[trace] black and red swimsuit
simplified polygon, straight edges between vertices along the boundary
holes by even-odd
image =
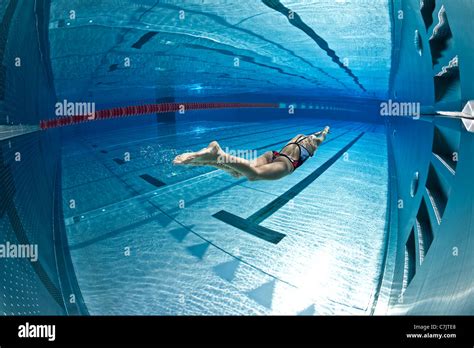
[[[304,136],[299,138],[294,142],[290,143],[289,143],[283,147],[280,151],[281,152],[275,151],[273,151],[273,157],[272,161],[279,157],[284,157],[288,159],[292,165],[293,169],[293,171],[295,170],[303,164],[308,158],[312,156],[309,150],[300,143],[308,137]],[[299,160],[295,160],[289,156],[285,154],[281,153],[285,148],[290,145],[297,145],[299,149],[300,153],[298,159]]]

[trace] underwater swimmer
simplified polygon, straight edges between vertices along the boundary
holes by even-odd
[[[308,158],[313,156],[319,146],[325,139],[330,129],[327,125],[323,130],[307,136],[300,134],[290,140],[279,152],[275,151],[268,151],[256,159],[251,161],[225,153],[216,141],[211,142],[207,147],[197,152],[185,153],[177,156],[173,162],[176,165],[211,166],[224,170],[235,177],[245,176],[249,181],[264,180],[277,180],[290,174],[303,164]]]

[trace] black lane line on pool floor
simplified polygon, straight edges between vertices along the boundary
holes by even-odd
[[[262,0],[262,3],[268,7],[280,13],[285,16],[290,24],[296,28],[300,29],[302,31],[316,43],[332,60],[335,63],[351,77],[355,83],[362,91],[367,92],[365,88],[360,82],[358,77],[341,61],[339,57],[334,50],[330,48],[328,42],[320,36],[308,25],[303,21],[299,14],[286,7],[278,0]],[[294,16],[289,16],[290,12]]]
[[[164,182],[148,174],[139,175],[140,179],[141,178],[150,184],[155,186],[156,187],[161,187],[167,185]],[[254,150],[258,150],[279,144],[284,143],[281,141],[276,143],[266,145],[262,147],[254,149]],[[112,159],[119,165],[122,165],[126,163],[126,161],[122,159],[116,158]],[[257,132],[253,134],[261,133],[262,132]],[[268,130],[267,130],[263,132],[268,132]],[[284,142],[287,142],[286,139]],[[73,221],[77,222],[76,220]]]
[[[239,185],[247,181],[246,177],[245,179],[241,179],[234,182],[232,184],[218,190],[212,192],[203,196],[197,198],[191,201],[193,203],[198,202],[206,198],[208,198],[216,194],[220,193],[237,185]],[[365,127],[360,126],[354,129],[348,129],[326,141],[319,146],[327,145],[329,143],[351,132],[355,132]],[[254,150],[262,150],[278,144],[283,144],[287,143],[287,138],[286,140],[271,144],[267,144],[253,149]],[[70,246],[72,248],[78,248],[89,245],[94,243],[89,243],[89,241],[84,242],[80,242],[79,244]],[[81,221],[80,216],[74,216],[73,219],[74,223],[77,223]],[[188,179],[192,179],[198,177],[199,176],[194,176]],[[116,231],[111,231],[112,235],[116,235],[113,233]],[[165,183],[161,187],[167,185]],[[86,212],[81,215],[87,214]],[[341,130],[345,130],[342,127]],[[95,238],[91,240],[90,241],[95,240]],[[190,203],[188,201],[188,206]],[[81,244],[85,243],[85,245]],[[109,235],[109,233],[106,234]]]
[[[245,137],[256,134],[263,133],[272,132],[277,130],[297,128],[300,127],[305,127],[305,124],[300,125],[288,126],[279,128],[269,129],[257,132],[251,133],[246,133],[242,135],[234,135],[226,137],[221,138],[217,138],[217,141],[221,141],[221,140],[234,138]],[[76,189],[81,186],[86,186],[92,183],[102,181],[109,178],[101,178],[93,180],[87,182],[67,187],[62,190],[67,190]],[[155,167],[155,165],[151,165],[153,166],[148,166],[133,170],[126,173],[127,175],[133,173],[137,171],[143,171]],[[126,162],[120,159],[116,158],[112,160],[114,160],[118,165],[122,165],[126,163]],[[204,144],[201,140],[199,143],[187,144],[187,146],[190,146]],[[257,150],[270,146],[275,144],[270,144],[263,147],[254,149]],[[277,144],[288,142],[288,138],[287,140],[276,143]],[[102,149],[101,153],[108,153],[108,151]],[[120,179],[120,176],[114,175],[116,177]],[[310,126],[309,122],[306,126]],[[286,134],[286,132],[281,134],[281,135]],[[101,163],[105,165],[103,161]],[[315,127],[311,127],[312,129]]]
[[[104,234],[82,242],[76,244],[70,245],[70,250],[74,250],[83,248],[104,240],[114,237],[122,233],[145,225],[156,219],[159,214],[156,215],[152,214],[152,215],[140,221],[122,227]],[[247,179],[240,179],[222,188],[217,189],[199,197],[187,202],[186,205],[188,207],[196,203],[200,202],[217,194],[219,194],[243,183],[247,182]],[[326,144],[336,139],[345,135],[354,130],[347,130],[323,143],[321,146]],[[182,208],[176,207],[168,212],[168,214],[174,213]],[[76,216],[74,219],[74,223],[77,223],[81,221],[80,217]],[[266,145],[266,146],[258,148],[256,149],[263,149],[272,145]],[[173,219],[177,221],[174,217]]]
[[[147,174],[140,175],[140,179],[141,178],[150,184],[156,187],[161,187],[166,185],[165,183],[158,179],[148,174]]]
[[[136,224],[135,223],[117,229],[109,232],[102,235],[70,246],[70,250],[79,249],[91,245],[95,243],[117,235],[121,233],[136,227],[144,225],[148,223],[156,218],[156,216],[152,216],[141,221]],[[247,179],[240,179],[222,188],[213,191],[209,193],[187,202],[188,207],[193,204],[197,203],[207,198],[209,198],[241,184],[247,181]],[[325,145],[349,133],[360,129],[360,128],[347,130],[340,134],[324,142],[321,146]],[[79,223],[81,220],[79,216],[74,216],[74,223]],[[272,144],[257,148],[254,150],[260,150],[270,146]],[[181,208],[175,208],[170,212],[175,212]]]
[[[276,128],[271,129],[265,128],[261,130],[255,132],[251,132],[240,134],[230,133],[233,135],[221,137],[216,137],[215,140],[219,142],[235,138],[244,138],[249,136],[258,134],[269,133],[284,129],[286,130],[294,128],[300,128],[308,126],[309,127],[311,123],[296,124],[289,126],[287,125]],[[178,148],[184,150],[193,146],[198,145],[206,146],[208,144],[201,139],[198,140],[200,141],[191,143],[186,143],[184,147]],[[173,140],[169,143],[163,142],[160,144],[167,145],[171,144],[175,140]],[[211,131],[216,131],[216,133],[222,129],[217,128],[215,129],[211,129]],[[117,147],[112,151],[117,151],[118,149],[124,147]],[[168,137],[172,135],[167,135],[162,137]],[[229,129],[223,129],[231,131],[230,127]],[[234,128],[241,129],[238,127],[234,127]],[[281,134],[286,134],[285,132]],[[123,164],[118,162],[117,162],[119,164]]]
[[[273,214],[301,192],[318,178],[322,174],[328,169],[366,133],[362,131],[360,134],[328,160],[319,167],[304,179],[279,196],[246,219],[240,217],[224,210],[222,210],[212,215],[214,217],[226,223],[264,240],[277,245],[286,235],[268,228],[258,225]]]
[[[253,31],[243,28],[240,24],[253,17],[248,17],[242,20],[237,23],[230,23],[226,21],[223,17],[208,13],[194,10],[190,9],[186,9],[186,13],[191,13],[199,16],[203,16],[210,19],[215,22],[229,29],[237,31],[246,34],[263,41],[271,45],[276,47],[292,56],[297,59],[300,60],[312,68],[317,70],[326,76],[337,82],[343,86],[346,90],[348,89],[347,85],[321,68],[312,63],[310,60],[306,59],[287,47],[274,41],[272,41],[265,37]],[[164,8],[173,9],[177,11],[181,10],[181,7],[168,4],[160,4],[160,8]]]
[[[117,144],[105,147],[110,152],[117,151],[129,147],[130,144],[139,143],[150,141],[156,141],[161,140],[166,138],[173,138],[173,136],[182,136],[187,135],[196,136],[200,134],[196,132],[196,130],[193,131],[189,129],[187,130],[182,130],[177,133],[170,133],[149,138],[139,139],[124,143]],[[223,127],[218,127],[207,129],[207,131],[214,132],[225,131],[235,129],[250,128],[254,126],[258,126],[259,127],[264,125],[257,123],[253,122],[245,125],[234,125]],[[228,139],[241,136],[242,135],[236,135],[233,133],[234,135],[229,137],[225,137],[221,139],[217,138],[214,140],[220,141],[223,139]],[[197,143],[192,143],[186,144],[186,148],[187,147],[195,145],[203,144],[202,139]],[[263,133],[271,130],[265,129],[265,130],[253,133],[246,133],[245,136],[254,134]],[[284,129],[288,126],[283,126],[276,129]],[[175,140],[171,139],[170,144]],[[161,142],[166,144],[166,140]],[[195,124],[202,123],[200,122],[195,122]],[[296,127],[297,125],[293,126]]]

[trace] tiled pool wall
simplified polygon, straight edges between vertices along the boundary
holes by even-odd
[[[474,187],[472,183],[474,134],[468,131],[460,119],[433,117],[435,111],[461,111],[465,104],[474,98],[474,89],[472,78],[474,72],[473,29],[472,18],[474,11],[471,1],[425,0],[422,9],[418,0],[394,1],[393,14],[394,55],[390,98],[395,101],[420,103],[423,115],[419,120],[396,117],[387,118],[387,138],[393,151],[395,170],[392,174],[396,183],[396,195],[392,224],[392,247],[397,258],[388,261],[387,277],[392,279],[389,314],[472,314],[474,310],[473,294],[474,282],[474,256],[471,251],[474,247],[472,216],[474,212]],[[384,305],[379,311],[383,313],[388,309]],[[443,73],[443,66],[450,73]]]
[[[62,217],[60,167],[61,146],[59,132],[26,132],[22,135],[10,137],[5,133],[0,145],[0,244],[37,246],[37,260],[25,258],[9,257],[0,259],[0,314],[5,315],[42,315],[86,313],[73,271]],[[55,98],[48,61],[47,25],[48,21],[49,1],[34,1],[11,0],[2,3],[2,20],[0,50],[1,69],[0,82],[2,93],[0,97],[0,124],[12,126],[21,134],[23,130],[20,124],[37,124],[40,118],[52,112]]]
[[[474,140],[459,120],[431,118],[427,116],[417,120],[390,118],[386,120],[387,137],[393,158],[392,173],[392,207],[390,239],[382,290],[387,298],[375,312],[394,314],[473,314],[472,295],[474,273],[473,240],[473,190],[472,181]],[[58,195],[62,190],[58,183],[60,154],[59,134],[55,132],[22,135],[10,140],[2,140],[0,169],[2,201],[0,207],[1,240],[37,243],[40,249],[40,260],[36,265],[20,259],[2,260],[0,292],[7,301],[0,301],[1,312],[8,315],[86,313],[71,267]],[[392,7],[394,48],[390,98],[394,100],[420,102],[425,113],[430,114],[437,110],[459,111],[468,100],[473,99],[474,87],[471,81],[473,75],[472,24],[473,10],[471,0],[424,1],[425,7],[422,11],[418,0],[395,0]],[[2,2],[0,9],[5,25],[1,28],[22,37],[21,42],[0,42],[1,63],[0,70],[0,122],[6,122],[36,124],[44,115],[51,114],[54,99],[45,34],[49,1],[10,0]],[[437,26],[447,32],[446,24],[440,23],[437,18],[448,18],[450,35],[439,35],[429,40]],[[217,270],[227,278],[233,265],[224,265]],[[21,57],[21,70],[11,63]],[[456,152],[459,160],[449,162],[449,156]],[[70,294],[76,294],[76,304],[70,301]],[[451,72],[434,77],[443,71],[444,66]],[[174,235],[179,239],[183,231],[177,229]],[[39,37],[35,27],[37,23],[41,29]],[[23,160],[14,161],[18,152]],[[231,112],[228,122],[237,116]],[[266,287],[255,295],[267,292]],[[401,199],[403,208],[397,209]],[[199,247],[193,252],[199,256]],[[198,118],[199,113],[190,116]]]

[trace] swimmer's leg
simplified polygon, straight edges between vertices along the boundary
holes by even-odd
[[[228,167],[234,170],[247,177],[250,181],[263,180],[276,180],[281,178],[291,173],[286,163],[281,161],[264,164],[259,166],[255,166],[252,162],[233,156],[224,153],[219,156],[221,161]]]
[[[258,180],[275,180],[292,173],[284,162],[277,162],[265,163],[269,161],[269,152],[268,152],[258,160],[254,161],[250,161],[245,159],[227,154],[221,148],[217,142],[213,141],[209,145],[208,147],[193,153],[187,153],[177,156],[173,162],[174,164],[203,165],[211,165],[221,169],[220,164],[246,177],[251,181]]]
[[[192,162],[187,165],[196,166],[211,166],[218,169],[222,170],[228,173],[232,176],[236,178],[242,177],[242,174],[238,172],[233,169],[228,167],[224,164],[222,164],[214,162],[205,162],[202,161],[198,162]]]
[[[219,158],[217,162],[205,162],[204,160],[191,162],[187,165],[198,166],[212,166],[218,169],[224,170],[234,177],[238,178],[244,175],[243,174],[230,167],[225,163],[220,163],[222,158]],[[250,165],[254,167],[259,167],[271,163],[273,158],[273,151],[268,151],[263,154],[254,160],[248,161]],[[236,162],[238,161],[246,163],[247,161],[241,158],[229,155],[226,159]]]
[[[255,167],[259,167],[264,165],[267,164],[272,163],[273,159],[273,153],[272,151],[268,151],[266,152],[257,158],[253,161],[251,161],[253,166]]]
[[[173,164],[178,165],[189,164],[192,162],[212,162],[217,160],[218,155],[219,151],[222,151],[219,145],[216,141],[212,141],[207,147],[200,150],[201,151],[186,153],[176,156],[174,160],[173,159]]]

